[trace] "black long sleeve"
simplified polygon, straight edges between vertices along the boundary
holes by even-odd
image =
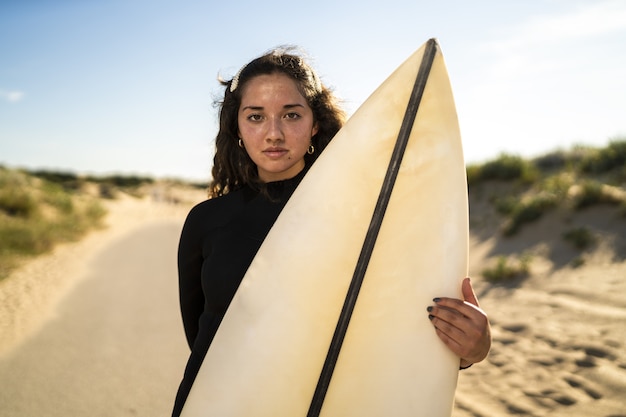
[[[173,416],[179,415],[197,373],[233,297],[249,266],[270,229],[303,176],[304,172],[292,179],[268,184],[266,192],[257,192],[247,186],[224,196],[202,202],[191,210],[184,224],[179,243],[178,260],[180,308],[187,341],[191,349],[190,357],[177,395]]]

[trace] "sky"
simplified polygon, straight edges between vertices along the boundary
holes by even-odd
[[[94,175],[119,174],[206,181],[210,178],[214,136],[218,130],[215,102],[223,92],[216,79],[231,77],[247,62],[278,45],[298,45],[307,52],[324,83],[334,89],[350,115],[404,60],[430,38],[439,39],[454,93],[467,163],[482,163],[504,153],[532,157],[576,145],[603,146],[616,139],[626,139],[626,0],[443,0],[439,1],[385,0],[287,2],[283,0],[214,2],[209,0],[0,0],[0,164],[12,168],[47,169]]]

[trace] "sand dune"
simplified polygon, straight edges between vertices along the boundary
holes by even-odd
[[[454,417],[527,416],[569,416],[625,417],[626,412],[626,267],[624,246],[626,241],[626,219],[617,215],[614,208],[599,206],[575,214],[551,213],[536,223],[526,226],[519,235],[509,239],[501,238],[496,225],[486,225],[472,234],[471,274],[476,277],[498,255],[525,252],[532,254],[530,277],[498,285],[475,279],[482,306],[488,313],[493,327],[493,345],[488,360],[460,373]],[[599,238],[595,246],[581,253],[568,246],[561,236],[562,230],[581,225],[589,228]],[[585,264],[576,268],[569,263],[580,256]]]
[[[454,417],[542,416],[569,416],[626,417],[626,261],[626,220],[617,216],[610,208],[600,207],[573,214],[553,213],[526,227],[515,238],[501,238],[498,221],[474,201],[472,216],[471,275],[483,307],[489,314],[493,327],[493,347],[488,359],[460,373]],[[79,243],[62,247],[51,254],[31,262],[0,285],[0,353],[15,349],[23,340],[43,326],[57,303],[80,279],[84,259],[130,229],[155,219],[183,218],[188,206],[127,198],[110,203],[109,229],[91,234]],[[499,284],[490,284],[481,278],[481,272],[500,255],[514,256],[521,253],[532,254],[530,276]],[[581,224],[590,228],[598,238],[597,244],[582,252],[569,247],[560,236],[564,229]],[[576,259],[585,263],[576,268],[571,261]]]

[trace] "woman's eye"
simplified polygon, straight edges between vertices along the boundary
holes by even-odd
[[[288,119],[296,119],[300,117],[301,116],[297,113],[293,112],[291,113],[287,113],[285,117]]]
[[[258,114],[251,114],[246,118],[251,121],[257,121],[261,120],[262,116]]]

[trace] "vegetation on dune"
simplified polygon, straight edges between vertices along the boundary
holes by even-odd
[[[80,191],[87,183],[97,185],[100,197],[105,198],[114,198],[117,191],[122,190],[126,193],[131,195],[140,196],[140,190],[142,186],[153,183],[154,179],[150,177],[131,175],[126,176],[122,175],[92,176],[79,176],[70,172],[65,172],[40,170],[30,172],[30,175],[59,185],[69,191]]]
[[[582,250],[586,249],[593,245],[596,241],[596,238],[590,230],[586,227],[575,227],[577,228],[570,229],[564,232],[562,236],[568,242],[577,249]]]
[[[506,183],[509,187],[501,187],[489,197],[491,203],[499,214],[505,217],[503,232],[507,237],[517,233],[524,224],[538,220],[547,211],[557,208],[568,210],[579,210],[593,205],[606,204],[618,207],[622,215],[626,215],[626,191],[624,187],[626,180],[626,140],[612,142],[605,148],[575,147],[570,151],[557,151],[528,161],[520,157],[504,154],[493,160],[480,165],[476,164],[467,166],[468,185],[470,194],[480,188],[483,195],[484,189],[496,183]]]
[[[150,178],[116,176],[100,177],[80,177],[71,173],[44,171],[27,172],[19,170],[8,169],[0,166],[0,279],[5,278],[22,260],[50,251],[57,243],[77,240],[90,230],[100,227],[106,212],[99,198],[114,198],[117,191],[121,189],[130,194],[137,193],[141,185],[153,182]],[[97,192],[87,192],[88,185],[95,186]]]
[[[512,257],[502,256],[504,255],[498,257],[495,265],[491,267],[485,268],[482,272],[483,277],[488,281],[492,283],[499,283],[511,281],[515,279],[525,278],[529,275],[530,269],[530,265],[532,258],[529,254],[522,254],[519,260]]]
[[[525,160],[518,156],[506,154],[502,154],[496,159],[487,162],[481,165],[474,164],[467,167],[467,180],[470,187],[479,183],[492,180],[509,181],[517,181],[523,183],[531,183],[535,181],[539,174],[536,166],[530,161]]]
[[[611,142],[606,148],[593,149],[589,149],[582,159],[580,165],[580,169],[584,172],[592,174],[602,174],[614,172],[617,174],[614,179],[622,182],[626,180],[626,140]]]
[[[468,188],[471,202],[477,203],[482,200],[491,208],[490,224],[499,225],[499,233],[506,238],[515,237],[526,225],[541,219],[547,212],[558,211],[558,217],[563,219],[563,228],[567,229],[560,234],[562,242],[577,252],[569,263],[573,268],[585,264],[583,252],[591,249],[596,244],[597,236],[590,228],[583,225],[567,224],[573,215],[590,207],[601,205],[615,208],[615,215],[626,220],[626,139],[613,141],[603,148],[576,146],[568,151],[559,150],[533,159],[524,159],[517,156],[504,154],[483,164],[468,165],[467,170]],[[483,271],[484,278],[491,282],[505,282],[529,275],[530,271],[530,257],[522,256],[519,260],[515,253],[507,255],[496,255],[493,265]],[[474,219],[474,224],[483,224],[478,220]]]
[[[4,278],[24,260],[48,252],[58,243],[78,240],[89,231],[101,227],[106,211],[103,205],[103,199],[116,199],[121,193],[140,198],[146,193],[156,181],[150,177],[131,175],[80,176],[71,172],[40,170],[29,171],[5,168],[0,164],[0,280]],[[171,179],[166,183],[202,189],[206,188],[206,184],[190,184],[181,180]]]

